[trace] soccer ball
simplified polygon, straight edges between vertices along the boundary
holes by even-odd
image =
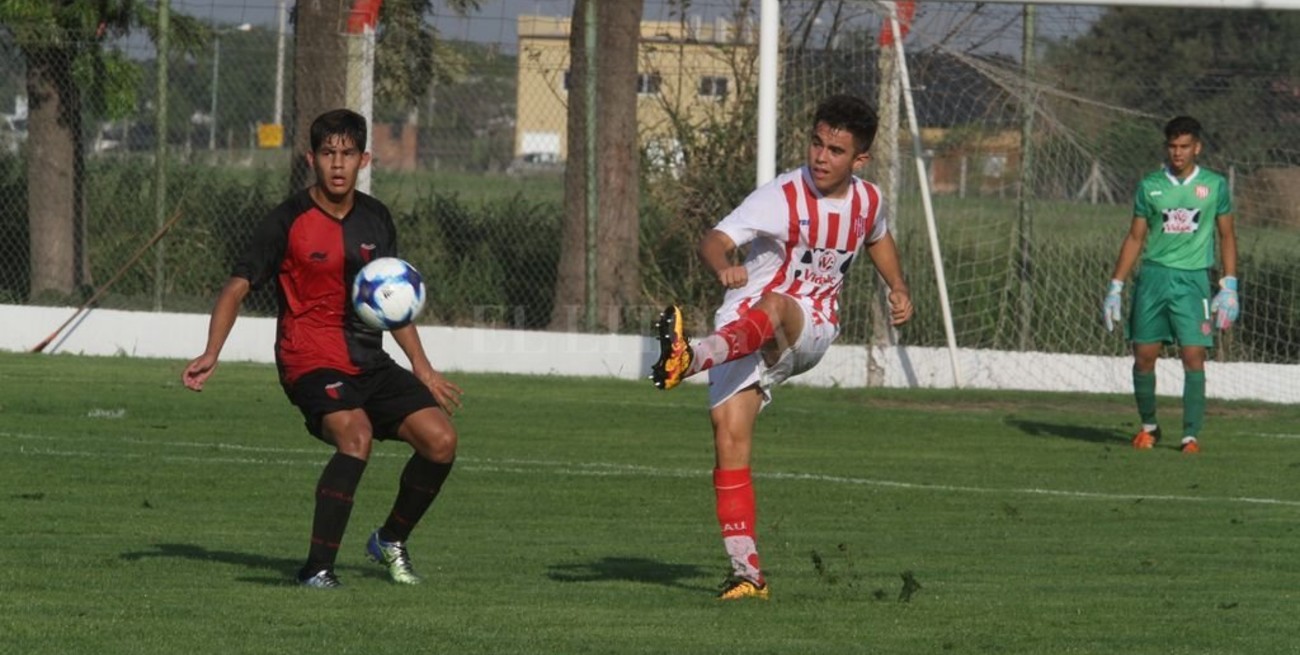
[[[422,309],[426,298],[425,287],[421,274],[406,261],[392,256],[371,261],[358,272],[353,283],[351,296],[354,309],[359,318],[368,326],[380,330],[390,330],[402,327],[414,321]]]

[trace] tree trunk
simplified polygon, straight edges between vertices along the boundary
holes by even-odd
[[[293,121],[288,125],[293,152],[290,175],[290,192],[299,190],[312,182],[312,174],[305,160],[305,153],[310,150],[310,125],[323,112],[346,107],[347,54],[347,12],[352,4],[350,0],[298,0],[295,8],[294,95]]]
[[[53,48],[30,53],[27,59],[27,91],[29,102],[29,121],[27,194],[30,237],[30,299],[37,300],[42,296],[65,299],[73,294],[77,282],[76,235],[76,136],[80,129],[76,90],[71,77],[71,56],[67,51]]]
[[[598,197],[596,287],[597,320],[598,328],[617,332],[625,319],[635,318],[641,298],[639,259],[639,162],[637,116],[638,49],[643,0],[607,0],[599,3],[597,22],[597,127]],[[577,330],[586,307],[587,238],[586,117],[585,88],[587,74],[584,32],[586,0],[575,1],[570,36],[570,84],[568,92],[567,157],[565,177],[565,215],[551,329]]]

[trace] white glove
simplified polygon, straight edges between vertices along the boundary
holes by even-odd
[[[1232,276],[1226,276],[1220,280],[1220,290],[1214,297],[1210,306],[1210,310],[1214,315],[1216,327],[1221,330],[1228,330],[1239,316],[1240,308],[1237,290],[1237,279]]]
[[[1109,284],[1107,292],[1102,304],[1103,320],[1105,326],[1108,332],[1113,330],[1115,325],[1119,323],[1122,319],[1122,292],[1124,285],[1124,281],[1112,279]]]

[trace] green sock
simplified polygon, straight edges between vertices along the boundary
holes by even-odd
[[[1206,405],[1205,387],[1206,383],[1205,371],[1186,371],[1183,398],[1183,436],[1198,436],[1203,424]]]
[[[1135,369],[1132,374],[1133,378],[1134,394],[1141,422],[1145,424],[1156,424],[1156,375],[1154,370],[1149,372],[1140,372]]]

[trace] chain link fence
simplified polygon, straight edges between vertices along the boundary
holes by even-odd
[[[1243,319],[1216,355],[1229,361],[1300,362],[1300,266],[1292,254],[1300,243],[1300,82],[1300,62],[1282,55],[1299,35],[1294,13],[921,2],[904,46],[959,347],[1114,355],[1125,345],[1099,327],[1099,300],[1129,221],[1136,180],[1162,161],[1162,122],[1179,112],[1197,115],[1208,128],[1204,164],[1232,178],[1241,240]],[[61,27],[71,40],[58,49],[34,40],[43,27],[5,20],[0,41],[0,303],[77,304],[114,279],[98,306],[205,313],[253,225],[287,195],[291,155],[273,128],[292,117],[294,26],[282,33],[266,1],[174,3],[180,26],[165,68],[166,118],[159,138],[158,50],[143,28],[102,35],[94,25]],[[370,146],[375,156],[371,191],[394,209],[405,255],[431,279],[427,323],[538,329],[551,327],[564,210],[571,0],[546,0],[519,12],[515,2],[486,2],[464,14],[432,2],[434,81],[416,103],[376,103]],[[680,301],[702,322],[720,295],[692,255],[699,236],[745,197],[754,182],[757,7],[751,1],[646,2],[637,83],[642,162],[639,262],[645,308]],[[800,164],[811,108],[829,92],[858,92],[885,107],[880,3],[783,1],[779,147],[781,168]],[[899,108],[897,155],[883,129],[868,179],[893,181],[894,225],[920,312],[899,341],[941,347],[945,338],[907,117]],[[859,265],[845,290],[845,342],[886,340],[870,266]],[[132,256],[175,211],[182,217],[157,248],[133,263]],[[274,299],[267,292],[251,300],[251,312],[272,313]],[[377,48],[398,47],[381,22]]]

